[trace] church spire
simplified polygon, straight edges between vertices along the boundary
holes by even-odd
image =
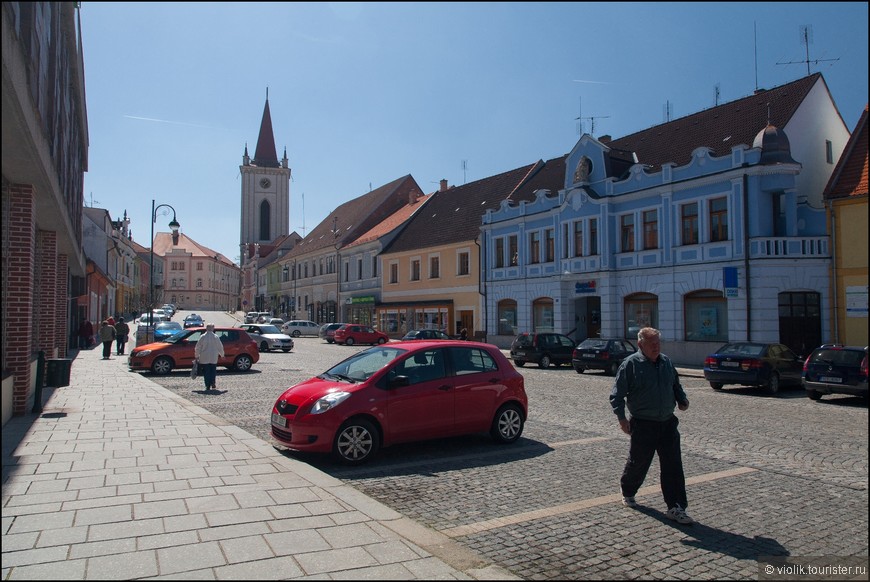
[[[280,167],[277,156],[268,98],[268,90],[256,148],[253,163],[259,167]]]

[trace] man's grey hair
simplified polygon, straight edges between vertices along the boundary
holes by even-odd
[[[647,339],[651,339],[656,337],[660,338],[661,334],[659,330],[651,327],[644,327],[639,330],[637,336],[638,342]]]

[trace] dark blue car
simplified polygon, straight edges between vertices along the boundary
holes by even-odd
[[[736,342],[727,344],[705,359],[704,376],[714,390],[720,390],[726,385],[735,385],[762,387],[772,394],[776,394],[782,385],[800,386],[803,369],[803,362],[793,351],[783,344],[774,343]]]

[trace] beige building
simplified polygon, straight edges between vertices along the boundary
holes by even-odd
[[[827,210],[833,249],[832,274],[831,278],[832,284],[833,341],[849,345],[867,346],[868,342],[868,231],[868,153],[867,106],[864,111],[835,169],[824,195]]]
[[[156,307],[164,303],[171,303],[184,310],[235,310],[237,306],[240,286],[240,268],[225,256],[196,242],[180,232],[177,244],[173,244],[172,233],[156,233],[154,243],[154,253],[164,259],[164,276],[162,290],[155,286],[154,303]]]
[[[484,297],[481,289],[480,236],[481,216],[489,209],[494,209],[525,181],[534,164],[466,184],[448,188],[443,180],[441,190],[433,194],[421,211],[416,213],[403,230],[381,253],[381,301],[376,308],[377,328],[393,337],[400,337],[412,329],[438,329],[450,335],[458,335],[464,327],[471,339],[478,332],[485,333]]]

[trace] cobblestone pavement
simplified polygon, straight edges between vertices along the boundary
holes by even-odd
[[[577,579],[742,579],[759,577],[759,560],[766,556],[830,556],[834,565],[838,556],[868,558],[868,409],[865,401],[847,396],[829,396],[818,402],[809,401],[798,387],[774,397],[746,387],[715,391],[697,374],[682,379],[692,406],[679,416],[691,514],[699,523],[682,527],[667,519],[659,488],[658,465],[655,460],[638,498],[641,507],[632,510],[621,506],[618,480],[628,448],[628,438],[619,431],[607,399],[612,379],[596,372],[579,375],[567,368],[523,368],[531,411],[522,439],[512,446],[497,446],[485,435],[386,448],[370,465],[349,470],[322,457],[293,454],[408,517],[435,529],[522,578],[534,580]],[[361,348],[328,345],[315,338],[299,338],[292,353],[266,353],[250,374],[218,373],[219,394],[201,394],[199,384],[180,372],[154,381],[267,441],[269,411],[282,388],[308,378]]]

